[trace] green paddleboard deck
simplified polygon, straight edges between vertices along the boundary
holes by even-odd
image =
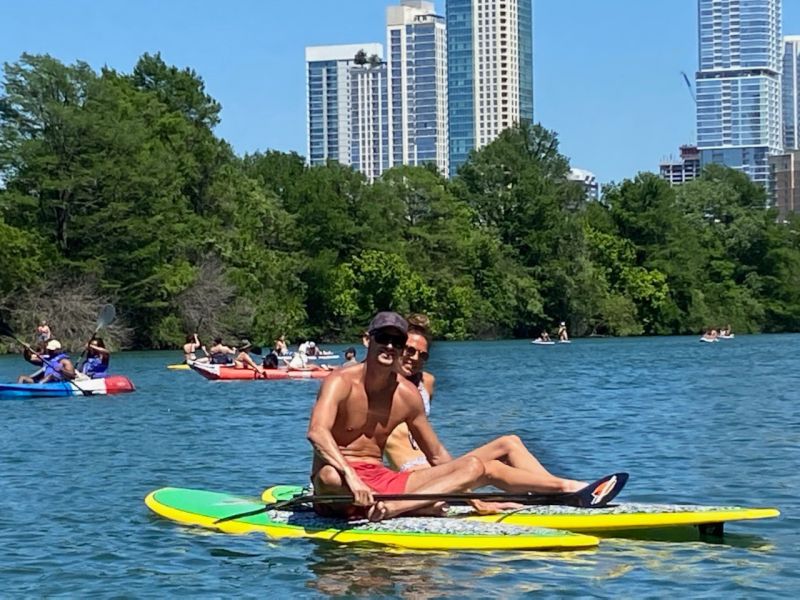
[[[562,550],[595,547],[599,541],[596,537],[560,531],[503,524],[481,523],[458,518],[412,517],[400,517],[376,523],[323,518],[308,510],[274,510],[221,523],[214,523],[218,519],[238,513],[252,511],[265,505],[260,499],[208,491],[179,488],[163,488],[150,493],[144,501],[152,511],[166,518],[177,522],[234,534],[261,532],[274,539],[287,538],[308,538],[346,544],[371,544],[419,550]]]

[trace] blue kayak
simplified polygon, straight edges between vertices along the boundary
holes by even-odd
[[[57,382],[37,384],[0,383],[0,399],[24,399],[38,397],[48,397],[53,398],[58,397],[102,395],[132,392],[136,389],[127,377],[117,375],[101,379],[93,379],[76,382]]]

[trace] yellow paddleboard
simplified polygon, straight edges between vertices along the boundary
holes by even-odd
[[[179,364],[173,364],[167,365],[167,369],[174,370],[190,370],[189,364],[181,363]]]
[[[150,493],[145,499],[146,505],[154,512],[173,521],[235,534],[261,532],[272,538],[307,538],[347,544],[364,543],[418,550],[562,550],[595,547],[599,541],[596,537],[566,532],[499,524],[487,524],[456,518],[402,517],[374,523],[365,520],[349,521],[319,517],[312,511],[275,510],[243,517],[221,523],[214,523],[218,519],[240,513],[255,511],[265,504],[258,499],[207,491],[176,488],[163,488]]]
[[[780,516],[780,511],[774,508],[749,508],[716,506],[623,503],[600,508],[578,508],[560,505],[530,506],[518,511],[513,511],[490,515],[477,515],[466,507],[451,507],[451,515],[471,521],[553,529],[559,529],[605,537],[615,537],[630,531],[658,530],[691,526],[696,526],[700,533],[717,536],[723,534],[723,527],[725,522],[765,519]],[[264,491],[261,498],[266,502],[284,500],[303,493],[300,486],[275,486]]]

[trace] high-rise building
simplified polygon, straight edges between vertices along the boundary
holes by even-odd
[[[698,0],[699,32],[699,69],[696,74],[698,147],[702,164],[719,163],[745,171],[754,181],[767,185],[769,176],[768,156],[782,152],[781,85],[781,0]]]
[[[385,110],[374,104],[385,100],[385,91],[381,92],[380,85],[385,89],[385,68],[382,64],[383,47],[380,43],[307,47],[305,52],[307,79],[307,121],[308,143],[307,159],[310,165],[324,164],[329,160],[335,160],[342,164],[355,166],[371,179],[379,175],[386,163],[375,158],[382,155],[381,151],[376,155],[376,140],[389,136]],[[356,128],[356,137],[352,137],[354,124]],[[364,165],[369,165],[369,170],[364,170]]]
[[[402,0],[400,5],[387,7],[387,63],[389,75],[388,107],[391,125],[390,152],[392,164],[419,165],[432,162],[444,176],[448,175],[449,152],[447,110],[447,53],[445,19],[435,13],[434,3],[424,0]]]
[[[357,170],[365,175],[371,181],[379,177],[390,166],[389,143],[389,134],[390,130],[387,95],[387,65],[376,55],[367,58],[361,55],[355,63],[349,66],[350,88],[350,164]]]
[[[452,174],[467,159],[471,150],[482,147],[495,139],[501,131],[520,122],[533,120],[533,47],[532,0],[446,0],[449,114],[450,168]]]
[[[697,147],[692,145],[684,145],[680,147],[680,158],[676,160],[671,158],[663,160],[660,164],[660,177],[670,183],[670,186],[679,185],[695,179],[700,175],[700,153]]]
[[[800,36],[785,36],[784,41],[782,94],[783,100],[783,143],[785,151],[793,150],[800,148]]]
[[[567,176],[567,179],[580,184],[584,191],[586,201],[598,201],[600,198],[600,185],[595,174],[584,169],[575,168],[571,168]]]
[[[770,195],[779,214],[779,220],[783,220],[791,213],[800,213],[800,150],[792,150],[780,155],[769,156],[770,176]]]

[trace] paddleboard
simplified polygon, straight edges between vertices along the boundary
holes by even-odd
[[[190,370],[190,368],[188,364],[184,363],[180,363],[178,364],[173,364],[167,365],[167,369],[174,370]]]
[[[366,520],[350,521],[320,517],[310,510],[274,510],[220,523],[215,520],[234,514],[258,509],[265,504],[258,499],[236,496],[230,494],[180,488],[163,488],[150,493],[145,499],[146,505],[155,513],[168,519],[187,525],[194,525],[227,533],[239,534],[261,532],[272,538],[305,538],[330,541],[345,544],[372,544],[418,550],[560,550],[590,548],[600,543],[596,537],[568,532],[503,524],[484,523],[457,518],[401,517],[375,523]]]
[[[478,522],[564,530],[604,537],[622,537],[624,533],[639,530],[651,531],[678,527],[695,526],[701,534],[721,536],[726,522],[765,519],[779,516],[780,512],[774,508],[754,508],[714,506],[629,503],[620,503],[601,508],[579,508],[559,505],[529,506],[519,510],[489,515],[477,515],[468,507],[451,507],[450,516]],[[289,499],[305,493],[301,486],[280,485],[264,490],[262,500],[266,503]]]
[[[717,338],[708,338],[702,337],[698,340],[701,342],[710,343],[715,343],[719,341],[719,339]]]
[[[732,334],[728,335],[720,335],[719,334],[718,339],[725,340],[733,339],[735,338],[735,334]]]
[[[545,345],[549,346],[551,345],[555,345],[556,341],[546,341],[535,340],[531,341],[531,344],[538,345]]]

